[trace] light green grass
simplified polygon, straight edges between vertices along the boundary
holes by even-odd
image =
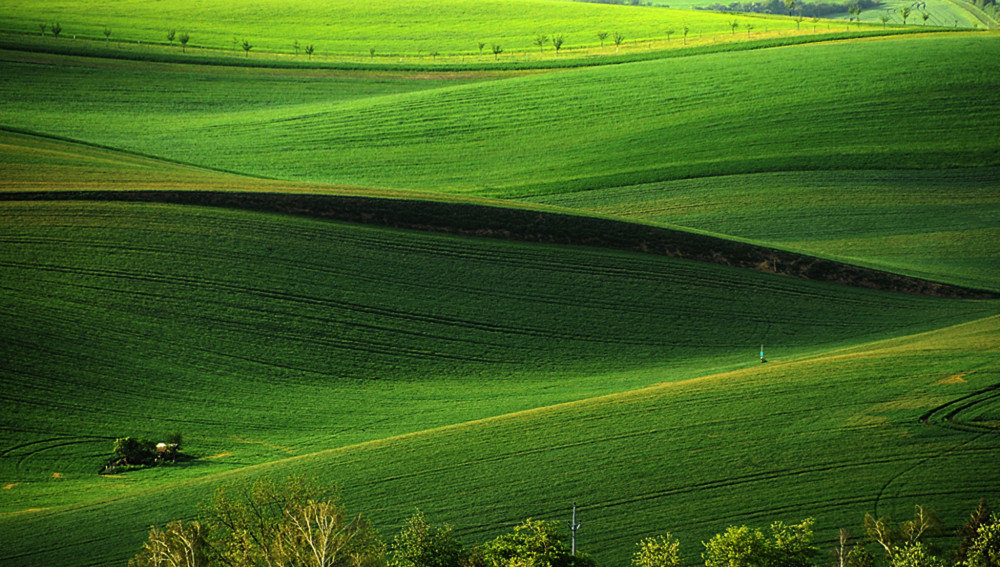
[[[500,44],[508,57],[540,51],[533,42],[538,34],[564,36],[564,54],[579,56],[600,47],[599,32],[609,32],[606,49],[615,31],[623,34],[629,42],[665,39],[665,30],[689,25],[694,34],[719,34],[729,31],[726,15],[705,12],[668,10],[533,0],[438,0],[431,2],[388,0],[360,3],[350,0],[303,1],[291,3],[275,0],[233,4],[219,1],[182,0],[166,3],[137,0],[68,2],[64,0],[28,2],[17,0],[5,3],[4,15],[0,15],[0,29],[41,36],[40,23],[59,22],[64,30],[59,40],[68,40],[73,37],[103,40],[105,26],[112,30],[112,42],[119,41],[167,44],[166,34],[171,28],[191,35],[189,47],[227,50],[239,57],[245,55],[241,45],[245,38],[252,46],[250,59],[262,52],[294,53],[293,42],[298,41],[303,48],[312,43],[318,55],[369,58],[372,47],[380,58],[439,53],[492,60],[491,45]],[[760,28],[769,27],[772,31],[795,29],[795,23],[788,18],[762,18]],[[544,47],[554,57],[551,42]],[[487,45],[481,54],[478,45],[481,41]]]
[[[914,10],[907,21],[907,25],[970,28],[978,25],[981,29],[987,27],[988,18],[977,17],[978,9],[963,0],[929,0],[924,3],[923,10],[930,15],[926,22],[922,19],[920,10]],[[912,8],[913,3],[900,0],[881,0],[881,7],[863,11],[860,16],[862,22],[882,24],[880,16],[887,13],[890,17],[889,24],[903,25],[898,10],[905,6]],[[652,0],[653,5],[666,6],[676,9],[693,9],[717,4],[729,5],[725,0]],[[793,14],[800,13],[809,19],[802,22],[802,26],[810,28],[815,24],[811,21],[814,14],[810,6],[811,2],[807,0],[803,2],[797,2]],[[852,17],[846,10],[842,13],[832,16],[838,19],[847,20]],[[831,24],[824,19],[817,27],[824,28]]]
[[[934,169],[998,165],[988,118],[999,89],[987,62],[1000,46],[993,35],[864,42],[712,55],[556,73],[407,94],[386,94],[360,100],[326,100],[290,79],[283,94],[273,93],[264,84],[258,94],[231,100],[249,78],[199,83],[201,70],[120,74],[114,68],[52,67],[21,62],[4,63],[2,124],[234,171],[281,178],[516,197],[683,178],[780,170]],[[870,65],[872,59],[894,69],[893,81],[884,81],[883,67]]]

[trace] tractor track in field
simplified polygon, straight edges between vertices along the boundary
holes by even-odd
[[[0,201],[45,201],[76,200],[181,204],[268,212],[397,228],[508,240],[583,246],[649,253],[872,289],[930,296],[991,299],[1000,297],[1000,293],[939,283],[703,234],[602,218],[465,203],[422,200],[277,193],[252,193],[197,191],[78,191],[74,192],[0,192]]]
[[[183,288],[213,289],[221,293],[235,294],[268,299],[295,305],[306,305],[314,309],[328,309],[331,313],[358,314],[366,318],[382,318],[388,320],[399,320],[418,325],[433,325],[444,328],[457,328],[495,334],[528,336],[538,338],[616,345],[670,346],[670,341],[635,340],[622,337],[607,337],[533,327],[508,325],[412,312],[367,305],[330,298],[322,298],[276,290],[239,285],[221,280],[208,280],[181,276],[117,270],[101,270],[53,265],[0,262],[0,266],[14,269],[44,271],[110,280],[124,280]],[[243,306],[241,309],[269,315],[279,315],[313,320],[318,323],[339,323],[376,332],[400,334],[451,342],[482,344],[482,341],[434,334],[424,331],[409,331],[402,328],[367,323],[345,317],[340,319],[307,315],[299,311],[281,311]],[[169,298],[162,294],[87,285],[79,283],[49,282],[105,292],[114,289],[122,294],[141,295],[158,300]],[[204,321],[225,325],[228,320],[203,316]],[[502,362],[498,360],[473,359],[478,362]],[[351,342],[348,348],[357,348],[360,343]],[[296,336],[297,340],[318,340]],[[333,339],[326,339],[324,345]]]
[[[988,386],[935,407],[920,416],[919,421],[930,426],[938,426],[959,431],[986,434],[996,433],[1000,435],[1000,427],[993,425],[975,423],[959,419],[962,413],[983,404],[991,403],[996,400],[1000,399],[1000,383]],[[970,374],[976,370],[971,370],[966,374]]]

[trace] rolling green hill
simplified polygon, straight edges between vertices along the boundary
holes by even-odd
[[[110,43],[168,44],[167,32],[189,33],[191,47],[226,50],[243,57],[242,40],[251,43],[251,58],[262,52],[295,53],[294,43],[315,46],[317,55],[368,59],[373,48],[380,58],[431,54],[464,55],[474,59],[493,60],[492,44],[500,44],[508,55],[522,58],[540,51],[533,41],[539,34],[564,36],[564,55],[579,56],[599,52],[614,53],[612,35],[618,31],[634,49],[635,42],[664,41],[666,30],[689,26],[694,34],[716,35],[730,32],[727,14],[611,6],[536,0],[440,0],[417,2],[382,0],[360,3],[349,0],[313,0],[291,3],[274,0],[235,4],[189,0],[160,3],[137,0],[68,2],[59,0],[32,2],[11,0],[0,17],[0,30],[41,36],[40,23],[59,23],[64,30],[61,36],[105,40],[104,28],[111,30]],[[753,18],[760,29],[792,31],[797,27],[793,19],[777,17]],[[603,49],[597,33],[609,32]],[[554,58],[551,42],[543,47]],[[174,49],[181,50],[175,38]],[[482,52],[477,45],[487,44]]]
[[[547,204],[637,220],[685,226],[953,283],[997,290],[997,169],[996,136],[991,119],[1000,87],[990,65],[1000,49],[996,36],[980,34],[861,42],[706,55],[509,78],[462,73],[432,80],[334,73],[332,77],[292,71],[241,71],[193,66],[128,63],[95,64],[94,60],[7,54],[0,91],[8,102],[0,112],[0,122],[10,127],[71,138],[200,165],[270,177],[428,193],[449,193]]]
[[[712,263],[674,257],[654,239],[607,246],[622,235],[669,234],[676,239],[806,254],[1000,292],[1000,161],[994,115],[998,105],[997,34],[941,33],[731,51],[720,45],[732,16],[537,0],[402,2],[259,2],[232,6],[209,2],[61,2],[7,3],[1,21],[0,86],[0,564],[121,564],[137,551],[149,525],[192,515],[217,484],[258,475],[307,474],[340,484],[350,509],[367,513],[388,537],[415,508],[454,526],[467,543],[485,540],[528,516],[562,520],[574,500],[584,515],[582,547],[605,565],[622,565],[639,538],[668,531],[681,536],[689,562],[697,562],[700,541],[732,524],[816,516],[821,540],[872,512],[905,516],[914,504],[927,504],[952,528],[981,496],[995,494],[1000,303],[886,292],[771,274],[777,263],[742,269],[719,248],[704,248]],[[536,33],[564,33],[577,58],[594,52],[599,28],[650,41],[635,59],[607,57],[587,68],[510,71],[462,66],[479,58],[476,41],[500,41],[524,58]],[[100,477],[114,437],[160,437],[178,429],[193,460],[166,467]],[[333,58],[444,53],[439,71],[375,64],[368,70],[251,67],[255,61],[296,62],[294,39]],[[128,57],[174,28],[190,31],[206,65],[115,59],[116,39]],[[664,45],[665,30],[691,24],[690,51]],[[346,214],[316,212],[303,195],[356,207]],[[57,19],[65,28],[61,38],[20,36]],[[759,20],[775,39],[795,21]],[[249,58],[234,52],[233,36],[255,43]],[[408,223],[382,213],[412,208]],[[156,44],[152,57],[179,49]],[[771,362],[757,362],[762,342]],[[410,26],[387,26],[388,14]],[[614,235],[584,232],[613,226]]]

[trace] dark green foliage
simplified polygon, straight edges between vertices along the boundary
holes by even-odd
[[[557,523],[551,521],[527,519],[512,530],[483,545],[482,557],[485,565],[489,567],[517,567],[521,566],[540,567],[590,567],[595,564],[585,555],[571,556],[569,547],[559,532]]]
[[[63,29],[59,23],[53,23],[50,27],[52,34],[54,37],[58,37]]]
[[[460,567],[466,555],[462,545],[450,526],[438,527],[429,524],[422,513],[418,511],[395,537],[390,547],[390,566],[395,567]]]
[[[968,551],[978,536],[980,528],[991,523],[991,510],[985,498],[979,500],[977,508],[971,513],[969,518],[957,532],[960,542],[955,552],[954,561],[956,564],[965,562],[968,557]]]
[[[156,443],[150,440],[131,437],[125,437],[114,440],[113,451],[114,458],[123,460],[125,465],[140,465],[152,463],[156,456]]]
[[[182,45],[182,52],[186,52],[186,46],[190,39],[190,35],[186,32],[181,33],[178,39]]]
[[[176,36],[176,29],[172,29],[167,32],[166,37],[171,46]]]
[[[846,565],[850,567],[875,567],[875,557],[861,542],[857,542],[846,555]]]
[[[250,44],[248,40],[244,39],[243,38],[241,45],[241,46],[244,51],[246,56],[248,57],[249,53],[253,46]]]
[[[166,445],[174,445],[177,450],[180,450],[182,447],[182,433],[179,431],[173,431],[166,436],[165,441]]]
[[[976,537],[969,546],[966,555],[966,559],[960,566],[965,567],[1000,567],[1000,516],[992,514],[988,520],[981,524]]]

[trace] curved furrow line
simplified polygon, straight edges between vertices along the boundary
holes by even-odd
[[[667,347],[673,345],[673,341],[639,341],[618,337],[597,336],[555,331],[550,329],[519,327],[402,311],[325,298],[320,298],[269,289],[240,286],[220,280],[201,280],[187,277],[161,274],[152,274],[119,270],[103,270],[40,264],[26,264],[14,262],[0,262],[0,266],[20,269],[82,275],[101,278],[157,283],[203,289],[207,288],[232,293],[241,293],[290,303],[332,308],[345,312],[354,312],[418,323],[470,329],[501,334],[510,334],[614,345],[635,345]],[[408,333],[397,328],[372,327],[379,330],[424,336],[426,333]],[[692,309],[688,312],[693,315],[703,313],[703,310]],[[460,339],[438,337],[442,340],[462,341]],[[68,284],[64,282],[49,282],[86,287],[82,284]],[[365,328],[363,323],[350,323]],[[107,292],[109,288],[93,288]],[[142,293],[122,290],[121,293]]]

